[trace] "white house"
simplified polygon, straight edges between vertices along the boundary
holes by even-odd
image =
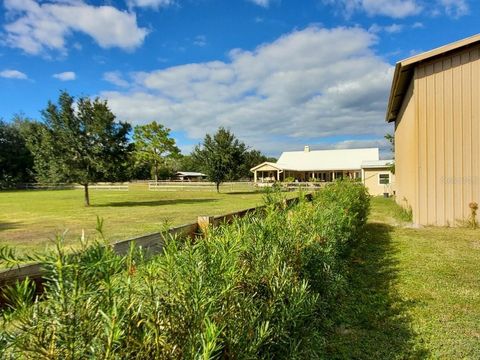
[[[276,163],[265,162],[251,169],[254,174],[254,183],[268,183],[288,180],[298,182],[329,182],[342,178],[360,179],[364,182],[372,195],[380,195],[386,192],[393,193],[393,175],[390,170],[393,160],[379,160],[379,148],[344,149],[328,150],[317,150],[313,151],[306,145],[303,151],[295,151],[283,152]]]
[[[374,161],[379,160],[379,148],[348,149],[324,150],[317,150],[311,151],[309,146],[305,146],[304,151],[293,151],[283,152],[276,163],[265,162],[251,169],[254,174],[254,182],[261,182],[283,181],[289,178],[298,181],[320,181],[329,182],[339,178],[349,177],[353,179],[361,177],[361,165],[363,161]]]

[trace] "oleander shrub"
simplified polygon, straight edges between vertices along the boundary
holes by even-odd
[[[328,187],[316,194],[312,203],[301,199],[297,205],[288,206],[278,191],[266,194],[266,206],[263,211],[208,231],[205,237],[192,242],[173,237],[166,239],[164,254],[147,259],[133,249],[125,256],[118,256],[103,241],[98,241],[77,256],[67,256],[59,238],[56,254],[44,259],[48,273],[45,291],[39,298],[32,299],[27,280],[5,291],[10,306],[2,312],[0,331],[0,358],[45,359],[101,358],[106,359],[191,359],[195,358],[254,359],[273,359],[320,358],[326,344],[322,333],[328,325],[328,314],[344,284],[343,264],[349,246],[360,236],[368,213],[368,197],[364,188],[358,184],[343,182]]]

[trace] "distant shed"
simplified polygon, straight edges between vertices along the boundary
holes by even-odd
[[[204,174],[199,172],[188,172],[180,171],[175,174],[175,178],[178,180],[185,181],[201,181],[207,179],[207,175]]]
[[[470,216],[469,202],[480,202],[480,34],[401,61],[396,65],[386,117],[387,122],[395,122],[395,157],[397,202],[403,206],[412,208],[414,223],[429,225],[456,225],[457,220],[464,220]]]

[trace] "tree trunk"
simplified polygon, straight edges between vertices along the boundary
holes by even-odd
[[[220,184],[218,181],[216,184],[217,193],[219,193],[219,188]]]
[[[154,173],[155,183],[159,182],[158,181],[158,165],[156,161],[154,163]]]
[[[84,188],[85,202],[85,206],[90,206],[89,191],[88,187],[89,185],[87,182],[85,185],[84,183]]]

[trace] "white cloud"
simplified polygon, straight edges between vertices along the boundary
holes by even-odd
[[[128,0],[127,2],[130,7],[141,7],[158,9],[162,7],[167,7],[176,4],[176,0]]]
[[[439,4],[444,8],[445,13],[449,16],[456,18],[469,14],[470,11],[469,6],[466,0],[439,0]]]
[[[120,87],[127,87],[129,86],[129,82],[124,79],[119,71],[110,71],[112,72],[107,72],[103,74],[103,78],[104,80],[113,84]]]
[[[7,69],[0,72],[0,77],[12,79],[21,79],[23,80],[28,79],[28,76],[24,73],[17,70],[16,70]]]
[[[193,44],[200,47],[204,47],[207,43],[207,40],[205,35],[199,35],[194,38]]]
[[[388,33],[399,33],[404,30],[404,26],[399,24],[392,24],[388,26],[383,27],[385,28],[383,29]]]
[[[79,32],[90,36],[103,48],[117,47],[128,50],[134,49],[143,43],[147,30],[138,26],[135,13],[122,11],[110,6],[92,6],[79,1],[56,1],[44,3],[38,3],[33,0],[5,0],[4,6],[7,11],[6,17],[8,21],[4,26],[5,34],[4,41],[8,46],[21,49],[30,54],[40,54],[50,50],[56,50],[63,53],[67,52],[66,38],[74,32]]]
[[[248,0],[251,2],[257,5],[265,8],[269,7],[269,6],[272,1],[273,0]]]
[[[437,16],[443,14],[455,18],[461,17],[470,13],[469,5],[467,0],[437,0],[428,2],[424,0],[322,0],[326,4],[331,5],[340,10],[347,18],[352,16],[355,12],[363,12],[370,16],[385,16],[398,19],[418,15],[423,12],[432,16]]]
[[[71,81],[76,79],[76,75],[75,72],[70,71],[66,71],[68,72],[57,73],[53,75],[53,77],[59,80],[64,81]]]
[[[403,31],[404,29],[404,25],[398,24],[393,24],[385,26],[382,26],[375,23],[376,24],[371,25],[368,31],[374,34],[377,34],[383,31],[390,34],[399,33]]]
[[[338,7],[341,9],[345,16],[350,17],[354,12],[361,11],[366,13],[370,16],[375,16],[380,15],[395,18],[403,18],[418,14],[422,8],[420,4],[415,0],[324,0],[325,3]]]
[[[297,144],[301,147],[305,138],[318,138],[335,136],[354,137],[363,136],[382,137],[387,131],[384,116],[392,75],[392,67],[373,52],[372,48],[376,42],[376,36],[360,28],[346,28],[324,29],[316,27],[310,27],[301,31],[296,31],[281,37],[272,43],[262,45],[251,51],[237,49],[230,51],[228,62],[216,61],[189,64],[148,72],[131,73],[132,85],[125,91],[106,91],[101,94],[109,103],[120,119],[137,124],[159,119],[175,131],[184,131],[191,139],[201,139],[206,132],[213,132],[220,126],[228,127],[248,144],[270,152],[285,148],[289,144]]]

